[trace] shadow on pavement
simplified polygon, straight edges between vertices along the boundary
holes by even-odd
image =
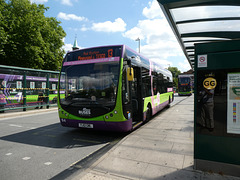
[[[90,130],[80,129],[67,128],[63,127],[58,123],[54,124],[26,131],[17,133],[2,137],[0,137],[1,140],[25,144],[30,145],[40,146],[52,148],[75,148],[79,147],[90,146],[100,144],[104,144],[112,141],[116,139],[122,138],[127,134],[123,134],[111,132],[94,131]]]

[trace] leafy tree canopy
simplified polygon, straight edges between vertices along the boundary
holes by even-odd
[[[174,78],[177,78],[180,73],[181,75],[181,73],[180,69],[179,71],[177,67],[168,67],[168,70],[171,71],[172,74]]]
[[[168,67],[168,70],[172,73],[173,77],[173,85],[174,87],[178,87],[178,75],[182,73],[181,72],[180,69],[179,71],[177,67]]]
[[[52,17],[45,17],[44,13],[49,9],[41,4],[38,5],[27,0],[0,0],[0,64],[7,65],[31,68],[39,69],[58,70],[60,66],[64,54],[64,50],[62,49],[63,43],[62,39],[66,36],[66,34],[61,26],[59,21]]]

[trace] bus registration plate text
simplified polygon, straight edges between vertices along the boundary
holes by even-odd
[[[84,128],[93,128],[93,124],[91,124],[79,123],[79,127]]]

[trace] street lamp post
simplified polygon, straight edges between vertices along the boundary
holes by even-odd
[[[140,38],[139,37],[134,41],[138,41],[139,43],[139,54],[140,52]]]

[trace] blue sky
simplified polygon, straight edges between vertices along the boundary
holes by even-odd
[[[183,53],[156,0],[31,0],[31,2],[39,4],[40,3],[49,8],[45,15],[51,17],[55,17],[60,21],[63,28],[67,35],[63,40],[65,44],[63,48],[67,51],[70,50],[73,45],[76,36],[79,48],[107,45],[124,44],[137,51],[138,51],[138,42],[134,41],[139,37],[141,40],[141,54],[159,63],[165,68],[169,66],[176,67],[183,72],[190,69],[189,63]]]

